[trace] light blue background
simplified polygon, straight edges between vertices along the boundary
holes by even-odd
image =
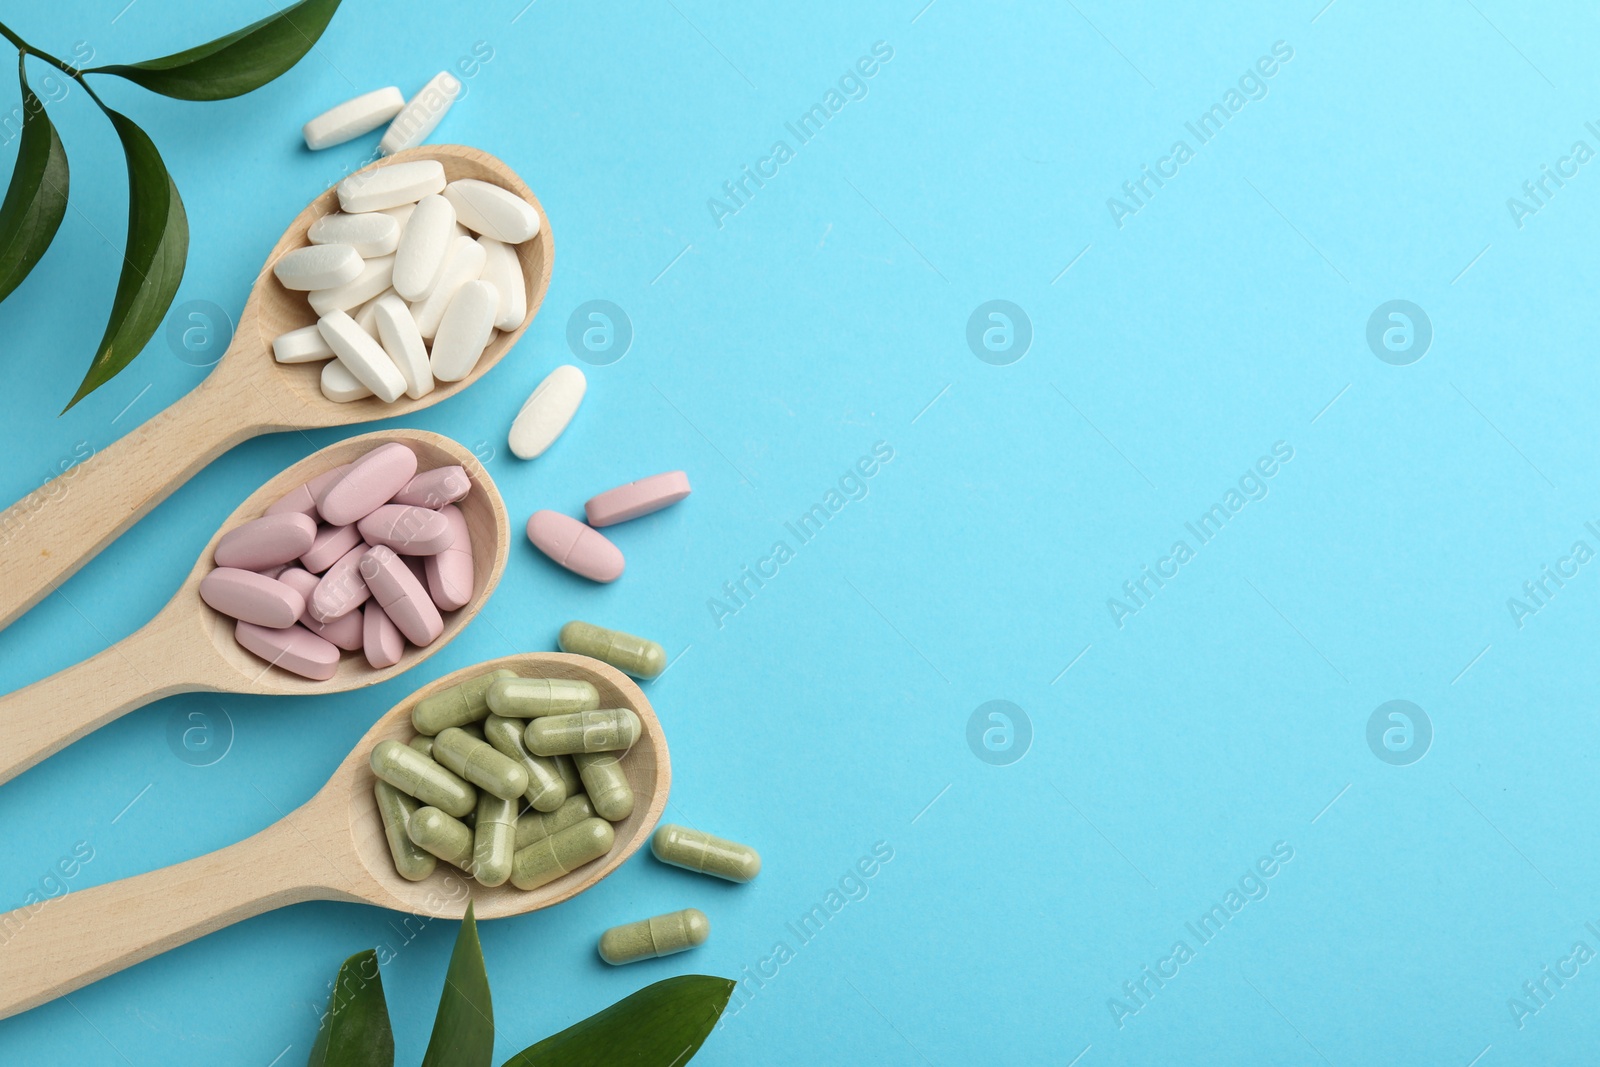
[[[236,315],[264,254],[299,207],[367,154],[376,136],[313,156],[297,142],[301,121],[360,90],[416,86],[484,41],[495,51],[434,139],[482,146],[515,167],[543,199],[559,250],[549,298],[514,354],[467,395],[404,421],[480,446],[517,522],[658,469],[687,468],[696,493],[680,507],[615,531],[629,572],[603,589],[558,571],[521,541],[481,620],[421,668],[373,691],[305,700],[176,697],[131,714],[0,789],[0,906],[13,907],[80,840],[95,850],[74,890],[170,864],[241,839],[310,797],[374,717],[437,675],[507,651],[550,648],[560,622],[579,616],[657,637],[678,660],[649,690],[669,733],[676,771],[671,816],[760,846],[766,869],[750,887],[723,886],[638,857],[589,894],[554,910],[483,926],[502,1058],[653,980],[683,971],[742,976],[784,939],[796,953],[705,1046],[703,1064],[1572,1063],[1599,1038],[1600,963],[1590,962],[1519,1029],[1507,1001],[1582,942],[1600,951],[1594,787],[1600,563],[1589,563],[1519,629],[1505,603],[1600,520],[1592,236],[1600,219],[1600,162],[1589,163],[1519,228],[1505,204],[1599,120],[1593,10],[1492,0],[1209,5],[820,3],[771,8],[677,0],[608,5],[512,0],[470,6],[349,0],[312,56],[267,89],[221,105],[182,104],[101,78],[104,96],[150,130],[184,193],[194,234],[181,300],[211,300]],[[346,954],[398,939],[392,915],[358,905],[308,904],[252,919],[0,1025],[0,1061],[301,1064],[334,971]],[[160,337],[123,375],[60,419],[104,324],[124,222],[122,162],[106,125],[77,91],[52,109],[72,156],[74,208],[36,274],[1,309],[7,451],[0,500],[20,499],[80,443],[101,449],[202,380]],[[166,601],[217,523],[255,486],[338,433],[259,438],[220,459],[0,638],[0,687],[19,688],[135,630]],[[104,63],[175,51],[267,13],[269,3],[75,2],[15,14],[18,33],[62,54],[84,39]],[[568,352],[567,317],[592,298],[623,306],[637,334],[626,359],[589,371],[589,399],[567,435],[534,464],[509,457],[503,436],[526,393]],[[721,229],[706,205],[879,40],[894,58]],[[1294,459],[1120,629],[1106,604],[1281,440]],[[895,457],[735,615],[717,625],[707,604],[881,440]],[[402,1064],[420,1060],[456,924],[433,923],[383,970]],[[606,925],[691,904],[711,915],[714,937],[695,954],[609,970],[592,949]],[[1409,767],[1380,762],[1365,741],[1368,716],[1389,699],[1414,700],[1433,722],[1432,751]],[[1410,367],[1380,362],[1364,340],[1369,314],[1390,299],[1414,300],[1433,322],[1432,349]],[[982,363],[965,343],[968,315],[992,298],[1024,307],[1035,339],[1013,366]],[[968,716],[994,698],[1019,704],[1034,732],[1025,759],[992,767],[968,749]],[[1204,147],[1184,130],[1280,40],[1294,55]],[[1207,946],[1185,930],[1280,841],[1294,856]],[[895,855],[809,945],[787,930],[880,841]],[[197,712],[232,723],[232,750],[214,766],[190,767],[168,748],[168,724]],[[1119,229],[1105,202],[1182,137],[1197,155]],[[1108,1002],[1182,938],[1196,956],[1119,1028]]]

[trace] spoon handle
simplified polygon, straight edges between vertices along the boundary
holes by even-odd
[[[263,430],[272,417],[261,410],[268,402],[246,381],[225,373],[225,363],[197,388],[135,430],[82,461],[0,513],[0,573],[7,576],[0,588],[0,629],[10,624],[217,456]],[[234,359],[249,359],[252,354],[241,351]]]

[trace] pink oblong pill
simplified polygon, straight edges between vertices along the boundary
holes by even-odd
[[[323,623],[317,621],[311,616],[309,608],[311,598],[320,581],[318,577],[302,568],[287,568],[279,577],[279,581],[300,593],[308,605],[298,619],[299,623],[311,632],[331,642],[347,652],[363,648],[363,631],[360,613],[352,611]]]
[[[291,491],[266,509],[265,515],[272,515],[286,513],[297,513],[304,514],[314,519],[318,518],[317,499],[321,493],[347,469],[349,465],[341,465],[321,474]]]
[[[214,560],[218,567],[234,567],[249,570],[260,570],[296,559],[309,548],[316,533],[316,523],[304,514],[286,513],[259,518],[243,523],[222,536],[214,551]]]
[[[238,643],[248,651],[274,665],[306,678],[319,681],[330,679],[336,672],[340,656],[339,648],[298,625],[283,629],[270,629],[239,620],[236,624],[235,636]]]
[[[317,622],[325,622],[346,614],[361,606],[372,594],[364,579],[361,569],[362,560],[368,549],[366,545],[359,543],[323,573],[310,601],[309,612]]]
[[[252,571],[229,567],[218,567],[207,574],[199,583],[199,594],[204,602],[218,612],[238,620],[280,630],[293,625],[305,608],[304,596],[289,585]]]
[[[384,504],[356,524],[360,535],[369,545],[390,547],[400,554],[422,556],[433,555],[447,547],[451,539],[449,525],[440,512],[423,507],[398,504]]]
[[[417,506],[436,509],[455,502],[466,496],[471,488],[471,481],[464,468],[458,465],[451,465],[419,473],[392,498],[391,503]]]
[[[377,447],[350,465],[349,469],[328,487],[319,500],[319,511],[324,521],[336,526],[352,524],[387,502],[415,476],[418,462],[415,453],[403,443],[393,442]]]
[[[414,644],[425,647],[438,638],[443,628],[443,620],[428,594],[405,561],[386,545],[368,549],[361,563],[360,573],[375,598],[404,636]]]
[[[299,559],[299,564],[312,574],[322,574],[335,562],[361,542],[361,534],[355,525],[337,527],[324,524],[320,526],[311,546]]]
[[[687,497],[691,491],[686,473],[680,470],[655,475],[606,491],[591,498],[585,505],[586,518],[591,526],[602,527],[633,519],[662,509]]]
[[[440,512],[449,524],[452,538],[450,545],[441,552],[424,558],[428,591],[435,605],[442,610],[454,610],[465,606],[471,599],[475,576],[470,534],[466,520],[461,510],[453,505],[446,505]]]
[[[533,544],[558,564],[594,581],[604,583],[614,581],[624,570],[625,562],[621,551],[603,535],[570,517],[550,510],[540,510],[532,516],[527,525],[527,536]]]
[[[370,666],[377,670],[393,666],[401,659],[405,645],[404,636],[382,607],[375,601],[368,601],[362,610],[364,639],[362,648]]]

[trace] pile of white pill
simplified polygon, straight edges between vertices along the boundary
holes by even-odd
[[[538,210],[516,193],[477,178],[447,181],[443,164],[434,159],[374,166],[342,180],[335,190],[342,210],[317,219],[307,231],[308,244],[283,253],[271,268],[285,289],[304,292],[319,321],[278,336],[272,345],[276,361],[288,364],[324,361],[320,389],[329,400],[342,403],[375,396],[386,403],[425,396],[439,383],[467,378],[498,331],[520,328],[528,313],[527,290],[517,247],[537,236],[542,225]]]
[[[390,442],[305,483],[268,507],[263,515],[231,529],[218,540],[212,559],[216,565],[199,583],[199,596],[213,609],[235,621],[235,638],[243,648],[273,665],[312,680],[327,680],[337,671],[342,651],[362,651],[373,669],[398,664],[408,643],[425,648],[443,633],[443,613],[460,609],[472,599],[475,569],[468,523],[456,504],[473,490],[471,479],[460,465],[418,472],[418,456],[404,443]]]

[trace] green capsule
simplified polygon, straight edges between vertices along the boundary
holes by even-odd
[[[634,793],[620,764],[618,754],[611,752],[576,753],[572,755],[585,790],[599,815],[610,822],[617,822],[627,818],[634,806]]]
[[[536,811],[544,812],[556,810],[568,796],[567,787],[554,761],[545,757],[531,754],[523,743],[523,721],[492,714],[483,723],[485,738],[496,750],[521,765],[528,775],[529,785],[524,797]]]
[[[393,740],[385,740],[376,745],[369,760],[374,775],[408,795],[458,818],[472,811],[476,803],[476,790],[450,770],[406,745]]]
[[[515,673],[508,669],[500,669],[471,679],[422,700],[413,708],[412,721],[418,733],[433,736],[450,727],[458,727],[481,720],[488,714],[486,695],[489,686],[497,679],[515,677]]]
[[[421,881],[432,873],[436,865],[435,857],[416,846],[409,836],[407,825],[412,814],[418,807],[417,802],[387,782],[380,779],[374,783],[374,796],[397,872],[408,881]]]
[[[518,889],[531,890],[544,885],[606,854],[614,843],[614,832],[608,822],[599,818],[589,818],[517,851],[514,856],[511,880]]]
[[[546,838],[586,819],[596,817],[592,801],[581,792],[566,799],[562,805],[554,811],[546,813],[534,811],[523,814],[518,820],[516,825],[515,848],[520,850],[535,842]]]
[[[625,751],[638,739],[642,728],[639,718],[630,708],[615,708],[541,717],[528,722],[523,740],[529,750],[541,756],[549,756],[582,752]]]
[[[652,837],[652,851],[660,861],[689,870],[708,874],[734,882],[749,882],[760,872],[761,858],[754,848],[700,831],[672,824],[662,824]]]
[[[520,799],[506,800],[484,792],[479,797],[473,831],[473,874],[482,885],[492,887],[502,885],[510,876],[514,852],[515,829]]]
[[[411,815],[408,825],[408,834],[415,844],[440,859],[469,872],[472,868],[474,852],[473,831],[459,820],[434,807],[421,807]]]
[[[599,940],[599,955],[609,964],[620,965],[640,960],[674,954],[703,944],[709,936],[710,926],[708,918],[699,909],[690,908],[611,928]]]
[[[567,787],[569,796],[573,796],[582,792],[583,786],[575,764],[570,756],[560,755],[552,757],[563,780]]]
[[[619,631],[606,629],[582,621],[571,621],[562,627],[557,641],[563,652],[586,656],[603,661],[638,678],[648,680],[659,676],[668,665],[665,649],[656,642]]]
[[[503,799],[512,800],[520,798],[529,788],[528,775],[524,768],[486,743],[458,728],[452,727],[444,730],[434,738],[434,756],[442,765],[483,789]]]
[[[488,689],[487,700],[490,710],[505,717],[528,718],[554,714],[563,714],[599,708],[600,700],[598,690],[589,682],[575,679],[510,677],[496,680]]]
[[[409,747],[418,752],[431,759],[432,757],[432,738],[425,736],[416,736],[409,743]]]

